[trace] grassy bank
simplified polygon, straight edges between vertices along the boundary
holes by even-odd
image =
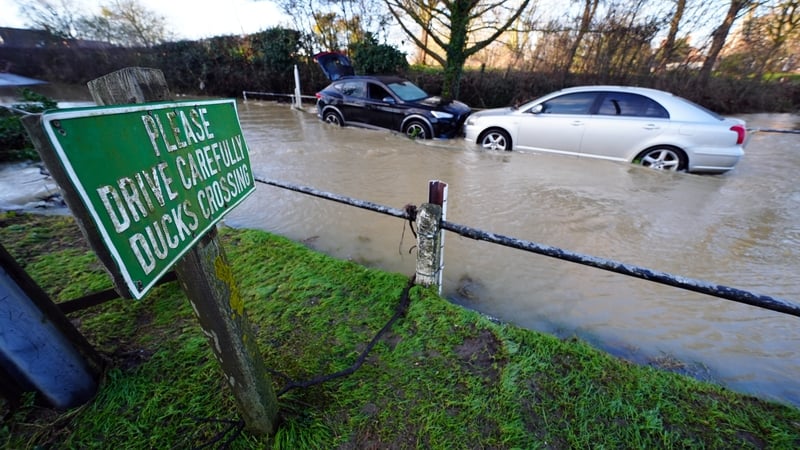
[[[548,335],[496,323],[445,301],[428,289],[411,288],[409,309],[368,355],[366,363],[354,374],[305,389],[293,389],[279,397],[281,422],[274,437],[258,437],[239,431],[239,419],[233,400],[189,305],[176,282],[159,286],[141,301],[117,300],[69,315],[109,364],[97,396],[83,407],[61,413],[36,405],[30,396],[14,411],[3,402],[0,445],[9,448],[197,448],[202,447],[310,449],[415,448],[793,448],[800,446],[800,410],[744,396],[693,379],[616,359],[577,340],[560,340]],[[259,231],[222,229],[221,237],[236,275],[267,366],[298,381],[347,368],[394,313],[408,278],[402,274],[384,273],[316,253],[296,243]],[[8,214],[0,216],[0,241],[57,302],[71,299],[109,287],[108,277],[85,245],[72,218]],[[276,374],[272,379],[277,392],[287,384],[287,380]]]

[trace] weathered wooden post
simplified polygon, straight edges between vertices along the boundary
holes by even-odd
[[[276,398],[248,322],[234,277],[216,233],[218,216],[242,201],[253,188],[252,175],[237,118],[234,127],[228,120],[235,107],[234,101],[199,101],[190,103],[158,104],[112,108],[105,120],[103,111],[53,113],[49,118],[27,119],[26,126],[52,176],[62,188],[73,184],[77,174],[88,162],[77,156],[62,165],[66,152],[60,139],[78,139],[78,124],[100,119],[124,124],[123,129],[90,130],[82,144],[88,147],[106,135],[118,139],[107,147],[108,170],[121,168],[123,175],[115,175],[111,181],[91,179],[94,184],[65,190],[64,197],[93,248],[109,270],[121,296],[140,298],[154,282],[152,274],[164,274],[174,257],[178,277],[230,386],[247,429],[258,434],[272,434],[278,410]],[[100,105],[134,104],[170,100],[171,96],[162,72],[156,69],[126,68],[89,82],[89,88],[96,103]],[[133,161],[136,156],[147,156],[142,169],[126,168],[124,161]],[[137,234],[126,235],[135,225],[141,228]],[[137,146],[139,138],[144,138],[144,149]]]
[[[418,242],[417,247],[416,282],[425,286],[436,285],[440,296],[442,291],[442,279],[444,263],[443,256],[444,235],[441,228],[441,223],[446,217],[447,184],[437,180],[429,181],[429,196],[428,203],[423,204],[417,213]]]

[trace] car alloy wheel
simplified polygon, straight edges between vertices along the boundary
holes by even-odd
[[[414,139],[427,139],[427,128],[425,124],[420,121],[416,120],[411,120],[405,127],[404,131],[407,137]]]
[[[637,160],[642,166],[651,168],[656,170],[673,171],[685,170],[685,159],[682,153],[678,150],[668,147],[659,147],[645,151]]]
[[[486,150],[490,150],[511,151],[511,140],[509,135],[505,131],[499,130],[489,130],[482,135],[480,142],[481,147]]]

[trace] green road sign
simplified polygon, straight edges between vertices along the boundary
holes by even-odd
[[[100,232],[132,295],[139,300],[171,266],[229,211],[255,190],[248,152],[238,119],[235,100],[209,100],[68,109],[48,112],[41,116],[45,130],[58,155],[73,186],[61,186],[76,190]]]

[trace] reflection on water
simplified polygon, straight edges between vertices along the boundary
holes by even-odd
[[[448,221],[586,254],[800,302],[800,284],[795,277],[800,257],[800,193],[794,180],[800,164],[800,135],[753,133],[742,163],[731,173],[715,176],[662,173],[624,164],[521,152],[483,152],[461,140],[414,142],[392,133],[351,128],[338,128],[320,123],[312,111],[296,111],[287,106],[253,101],[241,104],[239,113],[256,175],[303,185],[396,208],[427,201],[427,181],[437,179],[449,183]],[[614,353],[644,364],[673,358],[684,362],[686,372],[724,384],[734,389],[800,405],[800,329],[797,318],[520,251],[471,240],[449,233],[445,241],[444,294],[458,303],[521,326],[565,336],[576,335]],[[413,237],[401,220],[265,185],[258,185],[256,193],[227,217],[227,224],[263,229],[295,239],[334,256],[409,275],[414,273]],[[796,115],[758,115],[745,117],[750,128],[793,128],[799,123]]]

